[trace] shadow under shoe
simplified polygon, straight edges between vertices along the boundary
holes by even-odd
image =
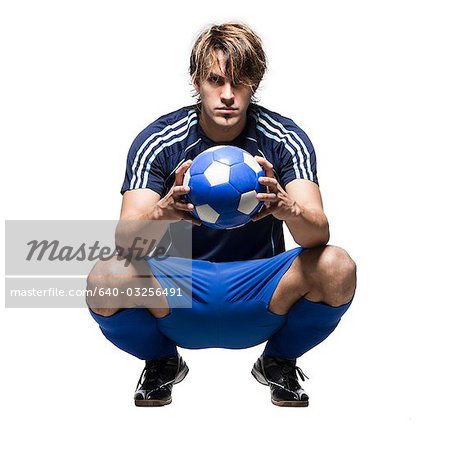
[[[255,363],[251,372],[255,379],[262,384],[269,386],[271,391],[271,400],[273,404],[277,406],[300,407],[307,407],[309,404],[309,397],[299,383],[297,375],[299,375],[302,381],[308,378],[296,364],[296,360],[292,360],[280,358],[274,358],[261,356]]]
[[[136,387],[134,397],[135,405],[148,407],[168,405],[173,401],[171,396],[173,385],[182,381],[189,371],[188,367],[180,355],[174,357],[155,360],[147,360]]]

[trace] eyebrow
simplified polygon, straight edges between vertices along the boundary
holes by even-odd
[[[212,77],[225,78],[223,75],[218,74],[214,72],[210,72],[208,76],[208,77]]]

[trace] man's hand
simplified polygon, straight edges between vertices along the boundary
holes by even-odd
[[[165,197],[161,198],[155,205],[155,215],[158,220],[174,221],[185,220],[189,221],[196,225],[201,225],[201,222],[189,213],[195,208],[193,204],[184,202],[182,197],[189,192],[190,188],[187,186],[183,186],[183,181],[184,175],[191,165],[193,160],[187,160],[175,171],[175,181],[172,187]]]
[[[273,166],[267,159],[257,156],[255,156],[256,161],[263,167],[265,173],[265,177],[260,177],[259,180],[260,184],[266,186],[268,191],[267,193],[259,193],[255,196],[260,200],[263,200],[265,204],[264,208],[258,213],[252,217],[252,221],[257,221],[271,214],[278,219],[285,221],[294,217],[298,211],[298,206],[294,199],[293,200],[281,186],[274,176]]]

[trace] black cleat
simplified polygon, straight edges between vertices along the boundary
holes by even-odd
[[[297,373],[304,382],[306,376],[296,364],[296,360],[292,360],[280,358],[274,358],[261,356],[255,363],[251,372],[255,379],[262,384],[269,386],[271,391],[271,400],[273,404],[278,406],[299,407],[307,407],[309,404],[309,397],[298,382]]]
[[[169,358],[154,360],[147,360],[145,367],[138,382],[134,396],[135,405],[149,407],[158,406],[162,406],[172,403],[171,393],[173,385],[182,381],[189,371],[188,367],[180,355],[177,356]]]

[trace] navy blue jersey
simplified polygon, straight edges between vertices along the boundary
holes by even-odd
[[[217,144],[207,137],[199,125],[198,107],[192,105],[163,116],[144,129],[135,139],[128,153],[126,172],[121,192],[134,189],[148,188],[162,196],[166,195],[174,183],[176,169],[186,160],[193,159],[200,153]],[[313,146],[306,133],[291,120],[257,105],[251,104],[248,109],[246,126],[242,133],[229,144],[242,148],[254,156],[258,155],[265,158],[273,164],[275,176],[284,188],[293,179],[305,179],[318,183],[316,168],[316,158]],[[270,215],[262,219],[232,230],[215,230],[202,225],[192,227],[192,258],[217,262],[247,260],[271,257],[285,251],[282,222]],[[167,233],[172,242],[172,248],[183,244],[175,242],[177,233]],[[175,225],[183,227],[191,225],[183,221]]]

